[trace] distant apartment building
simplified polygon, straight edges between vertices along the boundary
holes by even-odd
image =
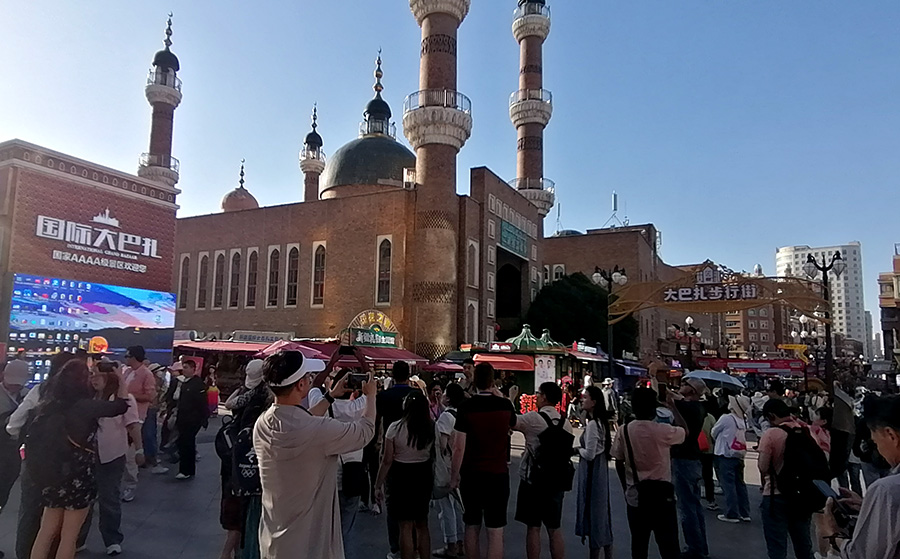
[[[821,264],[823,257],[829,264],[835,253],[839,253],[846,264],[846,269],[840,276],[836,276],[833,271],[829,272],[829,284],[831,299],[833,327],[835,333],[865,344],[866,332],[861,246],[858,241],[844,245],[825,247],[795,246],[783,247],[776,249],[776,275],[780,277],[805,277],[803,266],[810,254]],[[817,279],[822,280],[821,272]]]
[[[884,358],[896,361],[900,344],[898,344],[898,332],[900,332],[900,243],[895,243],[891,271],[879,274],[878,280],[879,288],[879,303],[881,314],[881,324]]]
[[[874,359],[873,327],[873,319],[871,311],[865,311],[866,338],[864,341],[864,354],[867,361],[870,361]]]

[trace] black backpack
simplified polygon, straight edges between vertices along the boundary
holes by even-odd
[[[45,409],[38,410],[30,424],[25,438],[26,468],[30,477],[39,489],[43,489],[61,483],[71,475],[73,470],[73,451],[75,447],[67,432],[67,417],[61,410]]]
[[[235,427],[235,441],[232,456],[232,492],[238,496],[254,496],[262,494],[261,482],[258,461],[253,443],[253,432],[256,421],[265,410],[265,401],[250,402],[237,416],[232,423]]]
[[[548,428],[542,431],[538,436],[539,445],[533,454],[530,469],[529,483],[554,492],[572,490],[575,468],[571,460],[573,452],[574,435],[564,430],[563,426],[566,419],[561,416],[556,424],[545,412],[539,412],[542,418],[546,421]]]
[[[223,416],[221,425],[214,439],[215,450],[221,461],[231,463],[236,437],[236,433],[234,432],[235,424],[232,416]]]
[[[776,487],[786,500],[791,513],[805,515],[822,510],[825,506],[827,499],[814,484],[815,479],[830,483],[831,475],[827,456],[809,432],[809,428],[778,426],[788,434],[785,443],[783,467],[773,478]]]

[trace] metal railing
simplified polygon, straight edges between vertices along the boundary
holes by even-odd
[[[179,174],[180,164],[179,160],[171,156],[163,155],[159,155],[147,153],[142,153],[139,163],[141,167],[163,167],[175,172]]]
[[[550,7],[545,4],[541,4],[533,2],[527,2],[514,10],[514,19],[518,19],[530,15],[538,15],[550,18],[551,14]]]
[[[359,126],[359,135],[362,136],[369,134],[382,134],[387,135],[393,138],[396,138],[396,123],[376,119],[371,121],[362,121]]]
[[[509,186],[518,190],[546,190],[551,192],[555,192],[555,182],[546,178],[533,179],[535,178],[518,178],[508,181]]]
[[[444,90],[423,90],[415,92],[406,97],[403,107],[404,114],[414,110],[426,107],[441,107],[455,109],[471,115],[471,102],[468,97],[458,91],[442,89]]]
[[[318,148],[312,148],[312,149],[304,147],[300,152],[300,160],[317,160],[325,164],[326,160],[325,152]]]
[[[519,102],[530,100],[536,100],[544,102],[548,104],[552,104],[552,94],[550,91],[543,89],[526,89],[516,91],[511,94],[509,102],[512,105]]]
[[[180,92],[182,88],[182,81],[170,72],[166,70],[157,70],[151,69],[148,74],[147,85],[160,85],[170,87]]]

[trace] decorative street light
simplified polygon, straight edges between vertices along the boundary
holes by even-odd
[[[591,277],[593,283],[608,291],[607,321],[608,339],[607,347],[608,351],[610,378],[615,377],[615,363],[613,349],[613,327],[609,323],[610,319],[609,310],[609,304],[611,304],[614,285],[623,286],[627,283],[628,279],[624,269],[620,269],[617,264],[612,271],[604,270],[599,267],[595,267],[595,271]]]
[[[832,343],[831,306],[828,272],[833,270],[836,277],[840,277],[846,268],[846,262],[842,259],[839,251],[835,251],[829,264],[825,255],[823,255],[821,265],[812,254],[808,254],[807,261],[803,266],[804,273],[811,279],[815,279],[819,271],[823,273],[822,285],[824,298],[826,302],[824,313],[825,331],[825,380],[826,388],[829,394],[834,394],[834,359]]]
[[[699,341],[702,335],[700,330],[692,326],[694,319],[690,316],[685,318],[686,328],[683,329],[676,324],[673,324],[668,327],[668,331],[677,340],[687,337],[686,361],[687,369],[693,368],[692,345],[695,340]]]

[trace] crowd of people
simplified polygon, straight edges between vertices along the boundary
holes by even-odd
[[[632,559],[647,558],[652,535],[662,558],[709,558],[705,509],[718,511],[717,520],[729,524],[751,523],[759,514],[769,559],[786,559],[790,544],[797,559],[900,559],[900,491],[900,397],[858,393],[854,399],[838,385],[831,395],[822,386],[797,394],[774,380],[764,394],[712,390],[699,378],[684,378],[677,388],[654,382],[620,396],[609,379],[575,388],[548,381],[535,387],[533,411],[517,412],[518,388],[485,363],[465,362],[460,378],[421,382],[404,362],[395,362],[388,376],[376,380],[363,354],[354,349],[358,366],[338,369],[339,351],[327,363],[290,350],[246,363],[241,386],[223,403],[231,416],[222,419],[214,444],[221,463],[221,524],[226,533],[220,559],[280,559],[302,556],[332,559],[372,556],[353,536],[358,512],[384,513],[390,559],[437,557],[503,557],[511,494],[512,432],[520,432],[524,440],[513,520],[525,526],[524,557],[539,559],[545,532],[551,559],[565,558],[565,534],[572,529],[590,558],[612,558],[614,546],[610,472],[615,472],[624,491]],[[207,383],[189,358],[165,367],[149,364],[142,347],[128,348],[124,364],[65,352],[53,358],[49,379],[28,392],[28,365],[17,359],[6,364],[0,384],[0,417],[6,429],[0,438],[0,512],[21,472],[21,497],[16,537],[16,557],[69,559],[85,545],[97,504],[100,534],[109,556],[123,553],[122,504],[136,499],[140,471],[166,475],[165,458],[179,466],[174,479],[188,481],[196,474],[196,438],[213,410]],[[748,447],[756,449],[763,503],[754,514],[743,470]],[[574,492],[575,526],[563,526],[563,512],[568,492]],[[432,546],[429,516],[436,509],[443,541]]]

